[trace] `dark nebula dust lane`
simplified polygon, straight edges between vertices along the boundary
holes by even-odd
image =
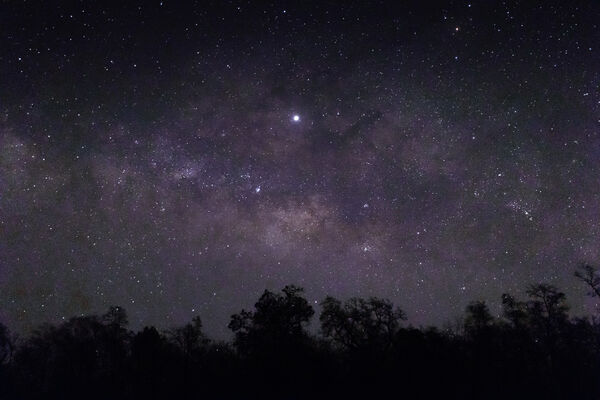
[[[388,298],[405,309],[412,324],[439,324],[454,319],[471,299],[487,299],[494,309],[502,292],[522,293],[530,282],[548,282],[565,290],[575,313],[594,307],[572,273],[579,262],[595,262],[600,254],[600,5],[592,1],[497,2],[477,1],[427,2],[180,2],[155,0],[134,2],[1,2],[0,12],[0,319],[18,330],[26,330],[41,321],[58,322],[73,315],[100,312],[115,303],[127,308],[133,327],[152,324],[165,328],[201,316],[209,333],[224,338],[230,315],[252,304],[264,288],[277,289],[291,283],[302,286],[316,307],[327,294],[342,298],[374,295]]]

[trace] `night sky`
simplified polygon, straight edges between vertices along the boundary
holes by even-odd
[[[304,287],[314,307],[328,294],[341,298],[374,295],[389,298],[406,311],[410,324],[440,324],[456,319],[470,300],[485,299],[496,313],[500,294],[509,291],[521,296],[529,283],[548,281],[566,292],[575,314],[593,309],[572,272],[580,262],[596,262],[600,253],[600,4],[593,1],[330,2],[144,1],[12,2],[0,3],[0,320],[17,331],[80,314],[99,313],[114,303],[127,308],[134,329],[150,323],[162,328],[182,324],[200,314],[209,335],[226,338],[229,315],[253,304],[264,289],[276,290],[291,283]]]

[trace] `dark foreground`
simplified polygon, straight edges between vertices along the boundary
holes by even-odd
[[[199,317],[182,327],[163,332],[149,326],[136,333],[128,330],[125,310],[114,306],[104,315],[73,318],[59,326],[43,325],[28,338],[16,339],[3,326],[0,330],[0,399],[184,399],[188,398],[283,399],[405,398],[412,399],[600,399],[600,325],[594,317],[577,319],[569,317],[564,294],[550,285],[532,285],[528,291],[528,299],[521,301],[509,295],[503,295],[503,317],[492,318],[484,302],[473,302],[467,308],[463,322],[450,329],[405,327],[403,312],[387,301],[375,298],[350,300],[344,303],[332,298],[324,299],[320,316],[321,333],[316,337],[304,329],[315,313],[298,287],[288,286],[280,293],[265,291],[252,310],[233,315],[229,326],[236,335],[232,343],[214,342],[204,336]],[[597,277],[590,268],[590,277]]]

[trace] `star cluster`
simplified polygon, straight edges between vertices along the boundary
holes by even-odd
[[[572,276],[576,263],[597,261],[600,248],[600,109],[599,6],[592,2],[420,2],[197,2],[145,1],[117,5],[76,1],[51,4],[4,2],[0,5],[0,299],[0,319],[20,329],[120,304],[129,311],[133,325],[171,326],[201,315],[210,334],[225,336],[229,315],[252,304],[262,290],[292,283],[305,287],[309,299],[316,304],[328,294],[340,297],[377,295],[390,298],[405,309],[412,324],[443,323],[458,315],[469,300],[480,298],[493,302],[505,291],[520,293],[531,282],[546,281],[565,289],[576,312],[585,309],[584,291]]]

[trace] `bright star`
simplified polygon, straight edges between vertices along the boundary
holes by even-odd
[[[293,114],[292,120],[295,122],[299,122],[300,120],[300,116],[296,114],[294,116]]]

